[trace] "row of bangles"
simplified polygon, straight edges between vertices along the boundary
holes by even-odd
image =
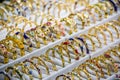
[[[70,13],[75,10],[78,8],[76,7],[85,6],[91,5],[89,4],[92,3],[94,0],[83,0],[85,1],[77,0],[46,0],[48,1],[42,0],[4,0],[4,1],[1,5],[5,7],[5,9],[13,14],[22,15],[22,16],[26,16],[26,13],[30,12],[32,13],[34,9],[34,11],[39,10],[37,11],[43,12],[49,14],[53,13],[52,14],[55,15],[53,14],[56,10],[58,10],[58,14],[62,11],[64,10],[68,13]],[[115,3],[116,5],[119,4],[120,4],[120,1],[118,0],[108,0],[114,7]],[[101,0],[95,0],[95,1],[99,2]],[[102,3],[102,0],[101,1]],[[59,16],[60,18],[60,15]]]
[[[100,79],[105,80],[110,76],[117,73],[119,70],[120,72],[120,47],[118,46],[116,46],[116,47],[105,52],[104,54],[89,60],[88,60],[82,64],[75,68],[71,71],[65,74],[60,74],[62,75],[57,76],[55,80],[102,80]]]
[[[41,13],[47,14],[60,18],[62,17],[62,12],[65,11],[66,11],[66,12],[69,16],[72,13],[76,12],[74,7],[73,9],[72,6],[73,3],[75,7],[80,3],[80,4],[84,2],[86,3],[87,6],[86,7],[84,10],[85,11],[87,11],[87,14],[90,14],[93,16],[91,17],[95,16],[91,14],[94,14],[92,13],[97,13],[99,16],[100,18],[103,14],[104,15],[107,17],[107,15],[111,14],[115,9],[116,12],[118,7],[120,7],[116,5],[119,4],[120,4],[119,1],[120,0],[116,1],[118,0],[106,0],[100,1],[97,3],[93,5],[91,5],[87,4],[90,1],[88,0],[81,1],[79,0],[75,0],[77,1],[73,0],[73,1],[71,0],[70,1],[66,0],[68,2],[61,1],[57,0],[59,1],[50,1],[46,2],[43,0],[39,0],[33,1],[35,0],[31,1],[33,0],[23,0],[22,2],[19,0],[11,0],[11,3],[7,4],[9,3],[5,3],[2,5],[1,3],[2,7],[3,8],[7,11],[8,11],[9,14],[18,15],[19,15],[19,14],[23,16],[26,15],[27,17],[28,12],[30,12],[29,10],[27,11],[25,10],[30,9],[28,8],[30,7],[25,7],[24,10],[21,10],[23,6],[28,6],[32,7],[31,13],[28,14],[30,14],[29,16],[33,14],[33,15],[36,14],[34,15],[39,14],[43,14]],[[33,7],[34,4],[37,5],[38,8],[43,8],[41,9],[34,9],[34,5]],[[1,9],[1,13],[0,16],[1,14],[3,18],[5,16],[2,14],[4,14],[2,10]],[[29,3],[33,3],[33,5],[30,4],[29,6]],[[92,11],[91,13],[91,9],[92,7]],[[77,11],[77,12],[81,12],[79,11],[81,10]],[[68,3],[71,2],[72,4]],[[19,6],[14,6],[17,5]],[[18,13],[15,13],[16,12]],[[56,15],[58,16],[55,16]]]
[[[110,49],[103,54],[99,56],[88,60],[77,67],[75,68],[71,71],[65,74],[62,74],[58,76],[54,79],[52,80],[94,80],[92,79],[97,80],[106,79],[110,76],[116,73],[120,70],[120,44],[118,44],[118,45],[111,49]],[[48,76],[53,72],[57,71],[61,69],[61,67],[57,62],[56,64],[56,59],[53,59],[47,56],[47,54],[45,54],[38,57],[39,56],[35,57],[35,56],[30,59],[28,59],[24,61],[14,65],[14,66],[7,67],[5,70],[0,72],[0,75],[4,75],[0,77],[0,79],[5,80],[41,80]],[[67,62],[66,60],[65,62]],[[59,62],[60,64],[60,61]]]
[[[72,49],[74,50],[72,51],[78,52],[74,47],[73,42],[75,45],[78,44],[78,47],[79,45],[83,54],[84,52],[83,48],[86,47],[86,53],[88,53],[90,49],[90,51],[95,51],[95,47],[102,47],[103,43],[104,45],[108,45],[107,44],[110,40],[111,42],[115,39],[120,37],[120,31],[119,33],[120,27],[119,27],[120,25],[119,20],[114,20],[112,21],[111,21],[99,26],[91,28],[87,33],[88,34],[82,34],[77,38],[74,39],[74,38],[69,39],[68,42],[65,42],[66,46],[68,46]],[[20,56],[24,56],[26,51],[29,52],[33,50],[34,48],[38,48],[40,47],[40,43],[41,43],[39,39],[39,37],[35,38],[36,36],[39,33],[33,34],[29,34],[33,31],[33,33],[35,29],[34,29],[28,33],[24,33],[16,32],[14,35],[12,32],[9,32],[5,39],[1,40],[0,43],[0,52],[3,60],[1,60],[1,63],[8,63],[10,59],[16,59],[20,57]],[[35,39],[36,39],[39,40],[34,43],[32,43],[33,41],[30,39],[34,39],[35,42]],[[18,29],[14,29],[12,30],[20,31],[20,29],[16,28]],[[76,56],[78,55],[76,52]],[[21,36],[22,34],[23,36],[23,37]],[[98,42],[97,43],[97,44],[94,43]],[[71,46],[68,45],[72,44],[71,45]],[[12,33],[12,37],[11,34]],[[46,35],[45,37],[47,37]],[[44,39],[43,41],[45,41]],[[83,46],[84,45],[86,46]]]
[[[44,55],[40,55],[40,57],[36,56],[33,57],[17,64],[16,63],[14,67],[8,67],[4,72],[0,72],[6,76],[7,80],[11,79],[10,75],[13,79],[15,78],[16,79],[27,80],[42,79],[51,74],[51,71],[57,71],[63,67],[64,67],[73,62],[76,60],[78,60],[83,57],[97,50],[105,45],[110,44],[108,43],[114,41],[114,39],[119,38],[120,34],[119,32],[120,28],[119,26],[120,26],[119,22],[116,20],[114,20],[109,22],[94,28],[91,28],[86,34],[82,34],[79,36],[72,38],[70,38],[67,40],[58,45],[57,45],[52,48],[48,49]],[[118,71],[117,68],[115,68],[113,62],[109,62],[105,61],[106,60],[112,59],[112,60],[116,59],[116,57],[118,57],[118,61],[120,61],[120,45],[116,47],[114,48],[116,49],[109,50],[106,54],[105,59],[104,58],[104,56],[99,58],[93,59],[93,61],[91,63],[95,66],[89,67],[95,72],[97,72],[96,75],[97,78],[106,78],[105,74],[106,75],[108,75],[112,74],[111,69],[113,66],[115,70],[113,70],[113,72],[117,72]],[[4,57],[4,63],[7,63],[9,58],[14,58],[18,55],[17,51],[16,53],[11,55],[12,54],[5,51],[7,51],[3,45],[1,44],[5,44],[3,43],[5,42],[1,43],[0,50],[1,55],[5,56]],[[86,78],[91,79],[91,74],[85,69],[87,68],[83,69],[79,68],[76,70],[78,71],[82,70],[81,71],[80,79],[82,78]],[[62,77],[67,78],[66,75],[61,75],[56,78],[58,80],[59,80],[59,77]],[[76,77],[76,76],[70,73],[70,74],[67,75],[71,75],[73,78]],[[100,67],[100,65],[104,65],[104,68],[103,67]],[[15,49],[7,49],[12,51]],[[96,60],[101,60],[100,61],[100,62],[98,61],[98,64]],[[83,75],[82,77],[82,73],[85,74],[84,77]],[[102,64],[102,60],[106,62],[104,62]],[[105,67],[106,71],[104,71],[104,69]],[[7,46],[8,48],[10,47],[8,46]],[[85,65],[87,65],[86,62]],[[108,67],[110,66],[111,64],[111,67]],[[101,71],[101,72],[99,71],[100,69]],[[17,41],[16,44],[18,43]],[[77,74],[76,71],[75,73]],[[15,44],[14,46],[16,46]],[[93,75],[95,75],[94,73]],[[71,80],[71,78],[69,79]],[[115,55],[115,58],[114,57]],[[109,56],[109,59],[108,58]],[[96,69],[98,70],[95,70]]]

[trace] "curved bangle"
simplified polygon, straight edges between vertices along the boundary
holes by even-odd
[[[87,35],[82,34],[82,35],[79,36],[82,37],[86,39],[86,38],[90,40],[92,44],[92,50],[95,51],[95,44],[91,37]]]
[[[88,32],[88,33],[92,33],[93,29],[94,30],[94,34],[93,35],[97,36],[98,33],[96,32],[100,32],[100,35],[101,33],[104,39],[104,44],[106,45],[107,44],[106,41],[106,37],[104,33],[101,29],[97,28],[91,28]]]
[[[110,35],[111,40],[113,43],[113,35],[111,31],[104,25],[99,27],[104,30],[104,28],[106,32],[107,31]]]
[[[120,24],[118,20],[112,20],[112,21],[108,23],[112,24],[120,26]],[[111,23],[111,22],[112,22],[113,23]]]
[[[11,80],[9,76],[6,72],[2,71],[1,73],[0,71],[0,74],[4,74],[2,75],[6,76],[4,80],[5,80]],[[8,79],[6,79],[6,78],[7,78]]]
[[[108,54],[106,54],[110,56],[111,57],[106,57],[105,55],[102,57],[105,57],[105,59],[111,61],[107,64],[110,64],[113,68],[114,72],[117,73],[118,71],[118,66],[117,68],[115,64],[114,66],[115,62],[116,61]],[[107,60],[106,62],[108,62]],[[110,69],[111,71],[111,68]]]
[[[108,1],[104,1],[103,3],[105,4],[106,8],[109,7],[110,8],[108,13],[111,15],[113,15],[111,14],[115,11],[114,10],[110,2]]]
[[[73,34],[72,33],[77,31],[77,29],[76,22],[72,19],[68,17],[67,17],[65,18],[64,18],[59,21],[62,21],[60,22],[65,21],[65,24],[70,27],[70,29],[69,34]]]
[[[94,60],[90,60],[90,62],[94,64],[100,71],[101,73],[101,77],[104,77],[104,73],[101,66],[96,62]]]
[[[85,21],[84,18],[85,20],[84,15],[83,13],[79,14],[77,13],[78,20],[82,22],[82,29],[86,28],[85,27]]]
[[[82,69],[79,65],[78,70],[80,71],[79,74],[79,76],[81,71],[85,73],[87,77],[88,80],[92,80],[88,72],[87,73],[87,69],[86,71],[83,67]]]
[[[4,18],[4,15],[5,13],[8,18],[9,16],[7,10],[3,7],[1,5],[0,10],[0,12],[1,16],[0,14],[1,18]]]
[[[0,54],[4,56],[4,62],[3,63],[5,64],[9,62],[9,55],[7,54],[9,54],[8,50],[4,50],[6,49],[5,46],[1,46],[1,49],[4,51],[0,51],[2,53]],[[0,44],[4,44],[4,40],[2,40],[1,42],[0,40]]]
[[[114,56],[119,57],[120,60],[120,56],[116,50],[111,50],[111,52],[112,52]]]
[[[49,68],[43,60],[39,57],[33,57],[31,58],[32,60],[37,59],[38,64],[35,65],[43,65],[46,69],[48,76],[50,74],[49,69]],[[39,61],[39,62],[38,63],[38,61]]]
[[[90,36],[96,38],[99,44],[100,49],[102,46],[102,44],[99,38],[97,38],[99,37],[92,34],[87,34]]]
[[[98,8],[100,7],[96,5],[95,4],[93,9],[95,9],[95,12],[98,13],[99,17],[99,20],[102,20],[102,13],[100,8]]]
[[[64,45],[66,45],[66,49],[70,50],[67,48],[70,47],[73,51],[73,52],[75,55],[75,59],[78,60],[79,60],[79,54],[78,50],[73,47],[73,45],[72,45],[68,42],[63,42]]]
[[[62,67],[65,67],[65,61],[63,55],[61,46],[57,45],[53,48],[55,49],[57,50],[55,50],[60,57],[62,62]],[[59,50],[56,49],[57,47],[58,49]]]
[[[9,72],[9,70],[13,70],[13,75],[14,73],[15,72],[16,72],[20,79],[20,80],[24,80],[23,77],[23,76],[19,70],[13,67],[9,67],[4,71]]]
[[[39,78],[42,79],[42,75],[41,71],[36,64],[35,64],[31,61],[27,59],[28,60],[23,61],[24,64],[27,62],[31,63],[30,67],[33,69],[35,68],[38,72],[39,74]]]
[[[115,3],[111,0],[107,0],[113,5],[114,9],[114,11],[118,12],[117,11],[117,7]]]
[[[98,70],[95,69],[97,68],[93,67],[93,66],[90,62],[86,62],[86,66],[88,66],[91,70],[95,71],[95,74],[93,73],[95,76],[96,74],[97,79],[100,79],[100,76]]]
[[[82,42],[78,42],[76,39],[72,38],[69,38],[70,41],[74,41],[76,45],[80,47],[82,54],[82,56],[84,56],[84,52],[83,47],[80,43]],[[80,53],[80,55],[81,55],[81,54]]]
[[[72,80],[74,80],[74,76],[75,76],[80,80],[81,80],[80,75],[74,72],[71,72],[67,74],[70,74],[72,76]]]
[[[21,56],[25,55],[24,46],[22,42],[21,41],[10,36],[7,36],[6,39],[9,40],[13,41],[16,45],[17,44],[18,47],[20,48]]]
[[[100,7],[100,10],[101,8],[104,13],[104,17],[107,18],[108,16],[107,8],[104,3],[99,2],[98,4],[95,4]]]
[[[71,63],[71,57],[68,49],[66,48],[68,47],[66,47],[61,44],[60,46],[62,47],[62,52],[65,56],[66,54],[68,58],[68,62]],[[65,55],[63,51],[63,49],[66,53]]]
[[[85,46],[86,47],[86,53],[89,54],[88,44],[86,43],[83,38],[80,37],[77,37],[76,39],[80,40]],[[81,47],[82,48],[82,47]],[[82,49],[83,50],[83,49]]]
[[[63,74],[58,76],[57,76],[55,80],[59,80],[60,77],[63,77],[69,79],[67,80],[71,80],[71,78],[70,77]]]
[[[9,31],[9,27],[8,27],[6,22],[2,20],[0,20],[0,25],[2,25],[2,28],[0,30],[1,31],[5,29],[6,27],[7,31]]]
[[[119,35],[119,31],[116,26],[115,27],[112,23],[108,23],[104,25],[106,25],[106,27],[110,27],[110,25],[113,29],[114,27],[114,31],[115,30],[117,34],[117,38],[119,38],[120,36]]]
[[[49,56],[50,53],[48,52],[52,51],[52,57],[56,58],[55,57],[55,52],[54,48],[49,48],[46,52],[45,54],[48,59],[49,57]]]
[[[32,72],[27,65],[28,64],[24,64],[23,62],[20,63],[15,66],[21,66],[22,70],[22,72],[28,75],[31,80],[33,80],[33,74],[32,76],[33,73]]]
[[[51,63],[54,71],[57,71],[57,68],[53,61],[52,61],[50,57],[49,59],[49,57],[45,55],[41,55],[40,57],[41,57],[46,61]]]
[[[104,58],[100,56],[96,58],[96,62],[100,63],[99,62],[99,61],[105,65],[103,66],[107,69],[107,73],[110,77],[111,73],[110,70],[111,70],[108,63],[105,62],[105,58]]]

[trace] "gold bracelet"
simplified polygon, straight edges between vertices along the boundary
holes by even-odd
[[[104,25],[99,27],[104,30],[104,28],[106,32],[107,31],[110,35],[111,40],[113,43],[113,36],[111,31]]]
[[[34,59],[37,59],[38,64],[35,65],[39,65],[37,66],[42,65],[46,68],[47,75],[48,74],[49,75],[50,74],[49,69],[49,68],[46,64],[42,59],[43,58],[37,57],[33,57],[31,58],[34,62]]]
[[[37,64],[35,64],[31,61],[27,59],[28,60],[23,61],[23,62],[25,65],[27,61],[28,62],[31,64],[30,67],[30,68],[35,69],[37,70],[39,74],[39,78],[42,79],[42,73],[40,69],[38,68]],[[27,65],[24,66],[27,67]],[[28,70],[29,70],[29,69],[28,68]],[[30,74],[31,74],[31,73],[30,72]]]
[[[52,61],[50,57],[49,59],[49,57],[45,55],[41,55],[40,57],[41,57],[46,61],[51,63],[54,71],[57,71],[57,68],[53,61]]]
[[[119,38],[120,36],[119,35],[119,31],[116,26],[111,23],[106,23],[108,24],[104,24],[108,27],[110,27],[110,26],[115,30],[117,34],[117,38]],[[118,23],[116,21],[113,22]]]
[[[113,14],[114,10],[114,9],[110,2],[108,1],[104,1],[104,4],[107,5],[105,6],[110,8],[108,13],[111,15]]]
[[[88,33],[89,36],[94,37],[96,38],[99,44],[100,49],[102,46],[102,44],[99,38],[97,38],[99,37],[92,34],[90,34]]]
[[[61,44],[60,46],[62,47],[62,51],[63,55],[67,56],[68,58],[68,62],[71,63],[71,57],[69,51],[66,46],[65,46]],[[65,52],[67,54],[64,54],[64,50]]]
[[[107,44],[106,41],[106,37],[103,31],[101,30],[103,29],[96,28],[92,28],[88,31],[89,35],[91,33],[92,34],[93,29],[94,31],[93,35],[97,36],[98,33],[96,32],[100,32],[100,35],[101,33],[104,39],[104,44],[106,45]]]
[[[57,45],[53,48],[56,49],[56,54],[57,53],[60,57],[62,62],[62,67],[65,67],[65,61],[63,55],[61,46]],[[55,48],[59,48],[57,49]]]
[[[92,50],[95,51],[95,44],[91,37],[87,35],[82,34],[81,36],[80,34],[80,36],[85,38],[86,40],[86,38],[90,40],[92,44]]]

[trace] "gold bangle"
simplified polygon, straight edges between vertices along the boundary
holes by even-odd
[[[91,33],[92,34],[93,29],[94,31],[93,35],[97,36],[98,33],[96,32],[100,32],[100,35],[101,33],[104,39],[104,44],[106,45],[107,44],[106,41],[106,37],[103,31],[101,30],[103,29],[96,28],[92,28],[88,31],[89,35]]]
[[[10,76],[4,71],[0,71],[0,74],[3,74],[4,76],[4,80],[11,80]]]
[[[119,38],[120,36],[119,35],[119,31],[116,26],[111,23],[106,23],[108,24],[104,24],[109,27],[111,26],[111,27],[115,29],[113,30],[115,30],[117,34],[117,38]],[[115,22],[115,21],[114,20],[114,22]]]
[[[21,56],[25,55],[24,47],[23,43],[19,40],[17,39],[12,38],[14,37],[7,36],[6,38],[9,40],[13,41],[16,45],[17,44],[18,47],[20,48]]]
[[[100,56],[96,58],[96,60],[99,64],[99,61],[105,65],[103,66],[107,69],[107,73],[110,77],[111,74],[109,64],[105,62],[105,58],[104,58],[101,56]]]
[[[80,20],[82,23],[82,29],[86,28],[85,27],[85,22],[84,18],[85,20],[84,15],[82,12],[81,14],[77,14],[78,20]]]
[[[60,56],[62,63],[62,67],[65,67],[65,61],[63,55],[61,46],[57,45],[53,48],[56,49],[56,51],[59,56]],[[57,48],[59,49],[57,50],[56,48]]]
[[[113,43],[113,36],[111,31],[107,28],[106,27],[105,25],[99,27],[104,30],[104,28],[106,32],[107,31],[110,35],[111,40]]]
[[[42,79],[42,73],[40,69],[38,68],[37,64],[35,64],[31,61],[27,59],[28,60],[23,61],[24,65],[27,61],[28,62],[31,64],[30,67],[30,68],[35,69],[37,70],[39,74],[39,78]],[[27,67],[27,65],[24,66]],[[29,70],[29,69],[28,68],[28,70]],[[30,74],[31,74],[31,73],[30,72]]]
[[[34,62],[34,59],[37,59],[38,64],[35,65],[39,65],[37,66],[42,65],[46,68],[47,75],[48,74],[49,75],[50,74],[49,69],[49,68],[46,64],[42,59],[43,58],[37,57],[33,57],[31,58]]]
[[[82,55],[80,53],[80,57],[81,56],[85,56],[83,49],[84,48],[81,48],[82,47],[83,47],[82,43],[83,45],[82,41],[81,41],[77,38],[69,38],[70,41],[72,41],[74,42],[70,44],[73,44],[75,41],[75,46],[76,44],[79,48],[80,47],[81,51],[82,53]],[[79,40],[79,41],[78,42],[78,40]],[[86,45],[85,46],[86,48]],[[78,50],[77,51],[78,53]]]
[[[86,40],[86,38],[90,40],[92,44],[92,50],[95,51],[95,44],[91,37],[87,35],[82,34],[81,36],[80,34],[80,36],[85,38]]]
[[[100,49],[102,46],[102,44],[99,38],[97,38],[99,37],[92,34],[90,34],[88,33],[89,36],[94,37],[96,38],[99,44]]]
[[[10,70],[14,71],[11,73],[14,74],[16,73],[19,77],[20,79],[24,80],[22,73],[16,68],[14,67],[9,67],[4,71],[9,72],[9,70]]]
[[[104,73],[101,66],[94,60],[90,60],[89,62],[96,66],[99,70],[101,73],[100,77],[101,75],[102,79],[104,77]]]
[[[87,65],[85,66],[88,66],[91,70],[95,71],[95,74],[93,75],[96,75],[97,79],[100,79],[100,75],[97,73],[99,73],[98,69],[97,71],[95,67],[94,68],[92,63],[91,65],[91,63],[87,61],[85,64]]]
[[[70,44],[69,46],[69,42],[64,42],[62,43],[66,46],[64,47],[69,51],[68,47],[70,47],[72,49],[75,56],[75,59],[78,60],[79,60],[79,54],[77,50],[77,49],[74,48],[73,45]]]
[[[102,14],[100,8],[98,6],[94,5],[93,8],[94,9],[97,14],[98,12],[99,18],[100,21],[102,18]]]
[[[110,2],[108,1],[104,1],[104,4],[107,5],[105,6],[110,8],[108,13],[111,15],[112,13],[113,15],[114,9]]]
[[[97,4],[96,5],[100,7],[100,10],[101,8],[104,13],[104,17],[107,18],[108,16],[107,8],[104,3],[100,2]]]
[[[62,21],[60,22],[65,21],[65,24],[70,27],[70,29],[68,33],[71,34],[74,32],[78,31],[77,30],[76,22],[72,19],[68,17],[67,17],[65,18],[64,18],[59,21]]]
[[[57,76],[55,80],[59,80],[60,76],[61,77],[65,78],[63,79],[66,80],[66,79],[70,80],[72,79],[68,76],[63,74],[58,76]]]
[[[79,72],[80,70],[79,74],[79,76],[81,71],[85,73],[87,77],[88,80],[92,80],[89,74],[84,67],[80,66],[78,68]]]
[[[68,62],[71,63],[71,57],[69,52],[67,48],[66,46],[65,48],[65,46],[61,44],[60,46],[62,46],[62,52],[65,56],[66,54],[68,58]],[[63,52],[64,50],[66,53],[65,55]]]
[[[68,75],[70,75],[72,78],[72,80],[75,80],[75,76],[76,77],[80,80],[81,80],[81,78],[79,74],[74,71],[75,72],[69,72]]]
[[[57,71],[57,68],[53,61],[52,61],[50,57],[49,59],[49,57],[45,55],[41,55],[40,57],[41,57],[46,61],[51,63],[54,71]]]

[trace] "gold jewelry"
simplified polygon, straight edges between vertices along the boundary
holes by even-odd
[[[33,57],[31,58],[32,60],[37,59],[38,64],[35,65],[39,65],[37,66],[42,65],[46,68],[47,75],[48,74],[50,74],[49,69],[49,68],[46,64],[42,59],[43,58],[37,57]]]
[[[105,46],[107,44],[106,41],[106,37],[103,31],[102,30],[102,29],[95,27],[97,28],[91,28],[88,32],[88,33],[93,35],[97,36],[99,35],[97,35],[99,31],[100,33],[103,37]],[[94,33],[91,32],[94,31]]]
[[[113,41],[113,36],[111,31],[104,25],[99,27],[102,29],[103,29],[103,31],[105,31],[109,32],[111,39],[112,43]],[[104,30],[104,29],[105,29],[106,30]]]
[[[42,79],[42,74],[40,70],[37,65],[38,64],[35,64],[31,61],[27,59],[28,60],[23,61],[24,65],[27,61],[28,62],[31,64],[30,67],[30,68],[35,69],[37,70],[39,74],[39,78]],[[27,65],[26,66],[27,68]],[[28,70],[29,70],[29,69],[28,68]],[[30,74],[31,74],[31,73],[30,72]]]
[[[92,34],[90,34],[88,33],[89,36],[96,38],[99,44],[100,49],[102,46],[102,44],[99,38],[97,38],[99,37]]]
[[[5,71],[1,71],[0,74],[3,74],[4,76],[4,80],[11,80],[9,76]]]
[[[57,68],[53,61],[52,61],[50,57],[49,59],[49,57],[45,55],[41,55],[40,57],[41,57],[46,61],[51,63],[54,71],[57,71]]]
[[[106,27],[111,27],[115,30],[117,34],[117,38],[119,38],[120,36],[119,35],[119,31],[115,25],[111,23],[106,23],[106,25],[105,23]],[[113,21],[116,23],[117,23],[117,21]]]
[[[90,40],[92,44],[92,50],[95,51],[95,44],[91,37],[87,35],[81,34],[80,37],[82,37],[86,39],[86,38]]]
[[[63,79],[66,80],[66,79],[70,80],[72,79],[68,76],[63,74],[58,76],[57,76],[55,80],[59,80],[60,76],[61,77],[65,78]]]

